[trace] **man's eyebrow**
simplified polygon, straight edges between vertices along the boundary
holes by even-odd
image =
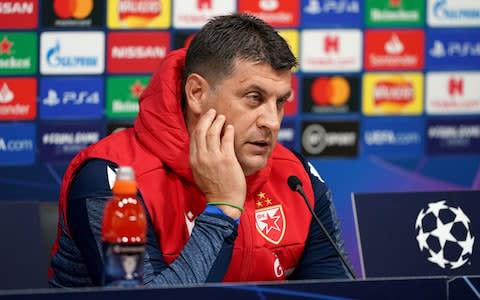
[[[251,84],[244,89],[248,90],[252,90],[252,89],[257,91],[263,94],[267,94],[267,91],[263,88],[260,86],[256,84]]]
[[[267,94],[267,91],[260,86],[256,84],[252,84],[246,87],[247,90],[251,90],[252,89],[257,91],[263,94]],[[288,99],[292,94],[292,90],[290,90],[283,95],[277,98],[278,99]]]
[[[291,97],[293,93],[292,94],[292,90],[289,90],[288,92],[276,99],[282,100],[286,99],[285,100]]]

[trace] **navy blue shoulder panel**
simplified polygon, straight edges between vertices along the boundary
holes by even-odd
[[[115,168],[117,166],[102,160],[95,159],[87,162],[77,172],[71,184],[67,199],[67,222],[71,237],[79,250],[94,285],[99,286],[103,285],[103,262],[98,244],[100,242],[94,232],[95,229],[90,226],[92,222],[96,227],[101,228],[101,214],[97,216],[92,216],[88,208],[88,201],[95,199],[104,199],[96,202],[97,211],[103,212],[103,208],[112,194],[109,186],[106,168],[109,167]]]
[[[329,243],[327,238],[313,218],[312,218],[304,252],[301,259],[294,272],[289,279],[318,279],[347,278],[350,276],[338,257],[334,249]],[[311,181],[314,194],[314,211],[337,245],[344,255],[343,241],[340,236],[341,232],[339,222],[336,213],[331,192],[313,165],[309,162],[299,153],[292,151],[302,163]]]

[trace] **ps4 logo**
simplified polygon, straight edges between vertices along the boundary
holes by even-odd
[[[330,13],[334,14],[355,13],[360,13],[360,6],[358,1],[352,0],[325,0],[321,4],[320,0],[309,0],[308,5],[304,7],[305,13],[314,15],[323,13],[326,14]]]
[[[429,49],[429,53],[432,57],[441,58],[448,56],[456,56],[460,57],[475,56],[480,56],[480,42],[473,43],[469,42],[451,42],[445,43],[439,40],[434,40],[433,47]]]
[[[64,91],[63,95],[59,96],[56,90],[50,89],[48,91],[47,97],[42,100],[42,103],[47,106],[54,106],[62,104],[67,105],[71,104],[71,105],[94,104],[100,104],[100,99],[99,92],[79,91]]]

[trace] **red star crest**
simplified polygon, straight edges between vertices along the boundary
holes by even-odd
[[[133,97],[139,98],[145,88],[145,87],[141,82],[137,80],[134,84],[130,86],[130,90]]]
[[[9,41],[7,37],[8,36],[4,36],[2,40],[1,42],[0,40],[0,54],[11,54],[11,49],[13,46],[13,42]]]
[[[257,208],[255,212],[256,228],[261,236],[272,243],[277,244],[282,240],[285,232],[286,225],[284,212],[281,204],[258,209]]]

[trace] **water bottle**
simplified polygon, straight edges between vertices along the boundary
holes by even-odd
[[[107,203],[104,210],[102,225],[102,235],[104,262],[104,285],[109,286],[138,286],[143,285],[143,262],[145,249],[147,225],[145,212],[143,206],[137,198],[137,185],[133,169],[127,166],[120,166],[117,171],[117,176],[112,190],[113,196]]]

